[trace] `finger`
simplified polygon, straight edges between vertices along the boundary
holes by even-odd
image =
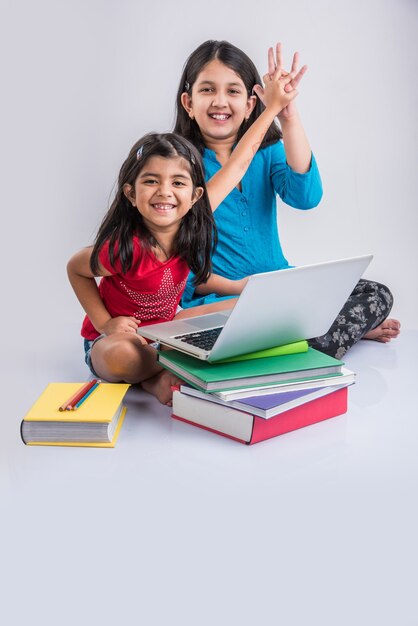
[[[137,337],[143,345],[148,345],[148,343],[146,339],[142,336],[138,334],[137,333]]]
[[[291,84],[295,77],[293,73],[291,72],[284,76],[281,76],[279,80],[280,83],[285,86],[285,87],[289,85],[291,86]]]
[[[299,64],[299,52],[295,52],[293,58],[291,70],[292,72],[297,73],[297,69]]]
[[[131,316],[130,318],[129,316],[129,320],[133,321],[136,327],[140,324],[138,323],[140,323],[138,319],[137,321],[137,318]]]
[[[297,87],[303,76],[306,72],[308,68],[307,64],[306,66],[305,64],[299,71],[293,79],[291,83],[292,87],[295,88]]]
[[[261,86],[257,84],[258,85],[254,85],[253,89],[253,93],[263,102],[264,94],[264,90]]]
[[[278,67],[281,69],[283,66],[282,45],[281,42],[278,42],[276,45],[276,67]]]
[[[276,68],[276,65],[274,57],[273,49],[271,46],[268,51],[268,72],[271,77],[274,73]]]
[[[277,66],[271,78],[273,80],[277,80],[281,78],[282,76],[287,75],[287,72],[283,72],[282,68],[279,66]]]
[[[131,332],[136,333],[138,326],[137,324],[132,321],[129,320],[126,325],[125,329],[127,332]]]
[[[272,78],[269,73],[267,73],[263,75],[263,80],[264,84],[266,84],[272,80]]]
[[[274,73],[272,77],[272,80],[276,80],[281,79],[281,78],[290,76],[290,73],[284,70],[282,67],[278,66],[277,66]]]

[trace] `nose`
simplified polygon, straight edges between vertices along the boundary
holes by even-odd
[[[226,94],[222,91],[219,91],[214,94],[212,102],[212,105],[216,107],[221,108],[227,106],[228,103]]]
[[[162,197],[170,197],[173,195],[173,191],[171,186],[171,182],[168,180],[161,180],[158,186],[157,191],[157,196]]]

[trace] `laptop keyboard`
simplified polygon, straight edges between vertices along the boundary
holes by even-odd
[[[174,338],[184,342],[207,351],[211,350],[224,326],[215,328],[202,331],[175,336]]]

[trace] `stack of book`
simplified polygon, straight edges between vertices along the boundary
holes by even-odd
[[[173,350],[160,352],[158,358],[161,365],[178,376],[187,383],[173,390],[173,418],[189,423],[247,444],[251,444],[343,414],[347,411],[348,387],[355,382],[355,374],[343,366],[343,362],[309,347],[307,342],[298,342],[297,352],[274,356],[254,355],[212,364]]]

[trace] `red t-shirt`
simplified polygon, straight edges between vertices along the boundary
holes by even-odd
[[[159,261],[152,252],[145,247],[138,238],[133,237],[133,259],[131,268],[126,274],[122,274],[119,258],[112,267],[109,257],[109,242],[105,243],[99,253],[99,261],[107,271],[112,272],[111,276],[102,277],[99,284],[99,292],[108,312],[112,317],[123,316],[133,316],[145,324],[152,324],[172,320],[175,314],[185,287],[189,269],[185,261],[175,256],[164,262]],[[94,340],[99,334],[86,315],[81,330],[81,335],[88,340]]]

